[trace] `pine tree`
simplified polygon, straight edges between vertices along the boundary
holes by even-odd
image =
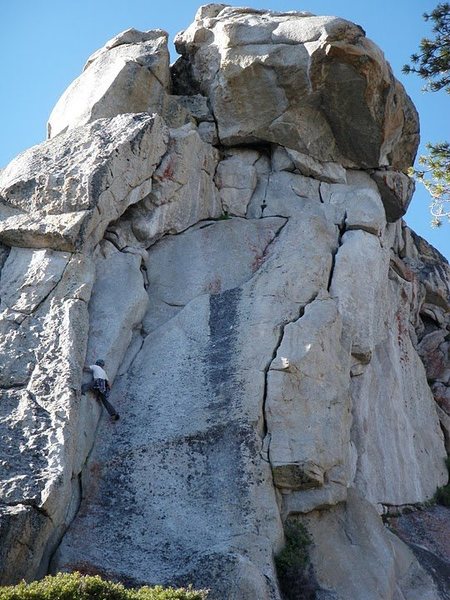
[[[412,65],[404,65],[403,72],[407,74],[415,73],[426,80],[425,91],[436,91],[443,90],[450,94],[450,3],[439,3],[431,13],[422,15],[426,21],[433,21],[432,31],[434,35],[433,39],[423,38],[420,43],[420,52],[411,56]],[[420,169],[412,169],[412,174],[425,185],[432,197],[430,208],[432,216],[432,226],[440,226],[444,217],[450,221],[450,142],[441,142],[433,144],[428,143],[426,147],[429,153],[419,157]]]

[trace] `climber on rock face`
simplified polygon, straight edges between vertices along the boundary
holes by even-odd
[[[84,368],[83,371],[91,371],[93,379],[90,383],[83,384],[82,389],[82,393],[92,390],[96,392],[98,397],[105,407],[109,415],[110,415],[114,421],[119,419],[119,415],[111,404],[108,399],[110,392],[110,386],[107,374],[103,368],[105,364],[104,360],[98,359],[95,364]]]

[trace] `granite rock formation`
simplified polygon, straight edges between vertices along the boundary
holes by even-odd
[[[48,140],[21,154],[0,173],[0,429],[2,437],[0,491],[0,582],[4,584],[58,570],[94,572],[132,584],[188,584],[209,588],[211,600],[280,600],[274,557],[284,544],[283,525],[289,518],[304,522],[312,538],[311,575],[317,598],[344,600],[439,600],[442,588],[406,545],[385,527],[380,516],[428,502],[449,477],[444,462],[450,446],[450,268],[445,259],[401,221],[415,188],[406,173],[416,154],[419,124],[415,109],[381,53],[360,27],[342,19],[296,12],[280,13],[215,4],[200,7],[193,24],[175,39],[181,58],[170,68],[166,32],[126,30],[95,53],[51,113]],[[82,395],[83,366],[102,356],[113,385],[111,399],[122,417],[111,423],[92,394]]]

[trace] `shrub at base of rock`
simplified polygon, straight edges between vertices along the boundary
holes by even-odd
[[[310,572],[308,548],[312,542],[311,538],[303,524],[295,519],[288,519],[285,524],[285,534],[286,542],[282,551],[275,557],[275,561],[280,588],[284,600],[314,600],[317,587]]]
[[[83,576],[79,572],[73,573],[60,573],[55,576],[48,576],[41,580],[28,583],[22,582],[15,586],[0,587],[0,600],[206,600],[208,591],[202,590],[166,588],[158,586],[152,588],[145,586],[138,589],[126,589],[123,585],[104,580],[99,576]]]
[[[446,485],[438,488],[435,497],[436,502],[444,506],[450,507],[450,482]],[[450,455],[446,461],[447,466],[450,474]]]

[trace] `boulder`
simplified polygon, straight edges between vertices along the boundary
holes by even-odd
[[[441,600],[440,593],[432,578],[417,562],[412,551],[394,535],[388,531],[370,503],[361,497],[357,490],[349,489],[347,503],[326,511],[314,511],[302,520],[312,537],[311,556],[318,588],[317,593],[319,598],[323,592],[334,591],[332,598],[339,600],[353,599],[358,600],[396,600],[400,598],[407,598],[411,600]],[[367,556],[371,557],[370,561],[366,560]]]
[[[79,127],[24,152],[11,162],[0,174],[0,239],[11,245],[70,251],[80,250],[89,242],[92,248],[101,239],[108,224],[116,219],[131,205],[145,197],[152,189],[152,176],[166,150],[168,139],[168,131],[160,117],[143,114],[133,114],[104,119]]]
[[[129,29],[116,36],[89,58],[83,72],[62,95],[50,115],[48,125],[48,139],[68,130],[101,118],[111,118],[123,113],[162,112],[165,97],[170,91],[171,84],[169,68],[169,54],[167,46],[167,33],[161,30],[142,32],[133,29]]]
[[[347,232],[353,230],[361,230],[379,236],[385,230],[386,224],[386,220],[385,211],[378,191],[370,187],[366,187],[366,180],[358,184],[353,182],[348,185],[335,184],[331,185],[321,184],[320,189],[320,196],[323,202],[331,205],[336,210],[336,217],[335,222]],[[367,238],[369,241],[373,238]]]
[[[273,154],[272,161],[275,170],[279,170],[296,171],[308,177],[312,177],[325,182],[334,183],[347,183],[346,171],[339,163],[321,162],[307,155],[292,149],[277,146]]]
[[[350,230],[342,236],[341,245],[335,257],[335,265],[330,287],[330,294],[337,299],[340,312],[343,318],[346,334],[351,343],[351,351],[354,356],[369,358],[379,340],[380,332],[380,324],[378,320],[378,314],[380,302],[386,282],[389,264],[389,255],[382,247],[378,238],[374,235],[362,230]]]
[[[175,43],[190,84],[191,92],[209,96],[221,143],[227,145],[250,143],[273,142],[323,162],[335,162],[359,168],[390,166],[399,171],[405,171],[413,162],[418,143],[418,120],[416,111],[400,83],[394,79],[392,72],[381,51],[367,38],[361,27],[337,17],[316,17],[307,12],[272,13],[268,11],[213,5],[215,10],[199,11],[193,24],[175,37]]]
[[[238,216],[246,216],[247,208],[256,186],[257,182],[257,173],[254,165],[260,156],[257,152],[247,151],[234,151],[224,160],[219,163],[215,178],[215,182],[218,187],[223,208],[226,213]]]
[[[386,217],[389,222],[393,222],[399,219],[406,213],[415,189],[415,181],[403,173],[390,170],[378,170],[370,174],[377,184],[385,209]]]

